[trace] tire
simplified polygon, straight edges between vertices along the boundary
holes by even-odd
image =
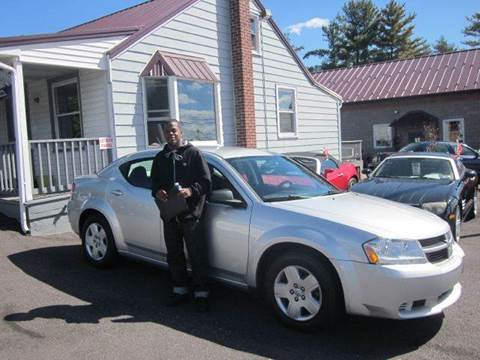
[[[461,210],[459,206],[458,205],[455,209],[455,215],[456,213],[455,219],[455,223],[452,224],[452,233],[454,238],[457,243],[460,242],[461,236],[461,229],[462,219]]]
[[[473,205],[466,219],[466,221],[471,220],[476,218],[478,213],[478,198],[477,191],[475,188],[474,193],[472,198],[473,202]]]
[[[314,331],[334,322],[341,314],[344,308],[341,286],[327,260],[306,252],[292,252],[275,259],[266,272],[264,280],[264,290],[267,302],[279,320],[288,326],[303,331]]]
[[[357,182],[358,184],[358,182],[357,178],[353,177],[349,180],[348,184],[348,188],[346,189],[351,190],[352,186],[356,184]]]
[[[87,261],[96,267],[103,268],[109,267],[115,264],[118,259],[118,253],[115,244],[113,234],[109,225],[105,218],[100,215],[92,215],[87,218],[81,229],[82,248],[82,252]]]

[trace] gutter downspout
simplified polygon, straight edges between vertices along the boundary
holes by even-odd
[[[338,144],[339,152],[338,157],[341,163],[343,161],[342,156],[342,137],[341,118],[341,110],[343,103],[340,101],[338,101],[337,104],[337,113],[338,133]]]
[[[106,54],[107,76],[107,91],[108,107],[108,111],[110,127],[110,131],[112,139],[112,161],[116,160],[118,156],[117,149],[117,139],[116,134],[114,114],[113,95],[112,75],[111,60],[110,55]]]
[[[265,74],[265,70],[264,47],[264,38],[263,34],[264,22],[269,20],[271,16],[267,15],[259,17],[260,21],[259,28],[260,32],[259,37],[260,35],[260,46],[262,69],[262,76],[263,98],[263,104],[264,120],[265,138],[265,142],[266,150],[269,151],[269,138],[268,140],[269,134],[268,127],[267,104],[266,83]]]
[[[22,161],[23,157],[25,156],[21,142],[22,136],[22,132],[18,117],[19,110],[18,109],[17,101],[19,97],[19,87],[17,83],[18,80],[17,75],[17,71],[12,67],[0,62],[0,69],[6,70],[7,72],[11,73],[12,79],[12,94],[14,97],[15,101],[13,101],[14,109],[14,117],[15,135],[16,139],[15,143],[16,147],[16,165],[18,173],[18,177],[17,181],[20,201],[19,204],[21,230],[26,234],[30,232],[27,219],[25,204],[28,200],[26,194],[26,188],[25,173]],[[25,155],[29,157],[29,154]]]

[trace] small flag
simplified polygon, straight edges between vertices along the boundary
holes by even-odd
[[[463,148],[461,142],[458,140],[457,139],[457,144],[456,155],[459,156],[463,153]]]

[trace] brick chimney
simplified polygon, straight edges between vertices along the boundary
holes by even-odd
[[[250,15],[250,0],[231,0],[231,7],[232,54],[235,108],[236,140],[237,146],[252,148],[256,148],[256,128],[254,98],[252,55]]]

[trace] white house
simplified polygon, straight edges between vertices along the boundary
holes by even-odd
[[[233,145],[262,148],[277,152],[318,150],[325,147],[335,156],[340,157],[340,97],[314,80],[261,3],[255,0],[153,0],[54,34],[0,38],[0,212],[19,218],[25,232],[46,233],[65,230],[65,206],[70,185],[75,176],[93,173],[115,158],[162,142],[161,125],[166,119],[176,118],[181,121],[187,138],[196,144]]]

